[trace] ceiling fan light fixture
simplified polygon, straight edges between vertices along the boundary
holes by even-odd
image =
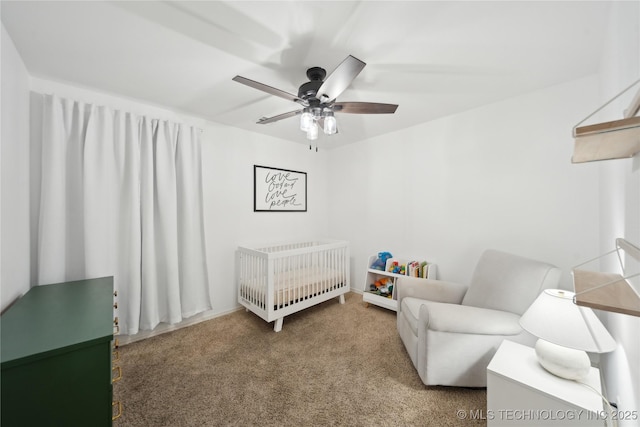
[[[308,132],[310,128],[313,123],[313,116],[309,108],[305,108],[301,116],[300,121],[300,130],[304,132]]]
[[[313,119],[307,131],[307,139],[310,140],[316,140],[318,137],[318,132],[319,134],[318,127],[318,126]]]
[[[332,135],[336,133],[337,131],[337,122],[333,112],[329,111],[325,113],[324,122],[324,128],[323,130],[326,135]]]

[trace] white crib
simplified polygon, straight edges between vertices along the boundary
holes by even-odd
[[[319,240],[277,245],[255,249],[239,246],[236,252],[236,278],[238,293],[238,302],[246,308],[268,322],[275,321],[274,331],[278,332],[282,329],[283,317],[338,296],[340,303],[344,305],[344,294],[350,290],[349,258],[349,245],[347,241]]]

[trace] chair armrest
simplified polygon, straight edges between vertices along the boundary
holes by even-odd
[[[403,298],[408,297],[414,297],[431,301],[455,304],[460,304],[467,290],[467,286],[457,283],[438,280],[424,279],[407,276],[398,278],[396,283],[397,289],[398,308]]]
[[[462,334],[485,335],[501,335],[508,336],[521,334],[522,330],[519,324],[520,316],[513,313],[497,310],[462,305],[427,302],[420,307],[419,324],[430,330]]]

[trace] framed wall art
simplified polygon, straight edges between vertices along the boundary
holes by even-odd
[[[254,165],[254,212],[307,212],[307,174],[303,172],[263,166]]]

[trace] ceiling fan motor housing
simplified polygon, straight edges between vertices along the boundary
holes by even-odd
[[[324,78],[326,77],[326,70],[320,67],[312,67],[307,70],[306,74],[310,81],[305,83],[300,86],[298,93],[298,97],[311,101],[316,99],[318,89],[322,86]]]

